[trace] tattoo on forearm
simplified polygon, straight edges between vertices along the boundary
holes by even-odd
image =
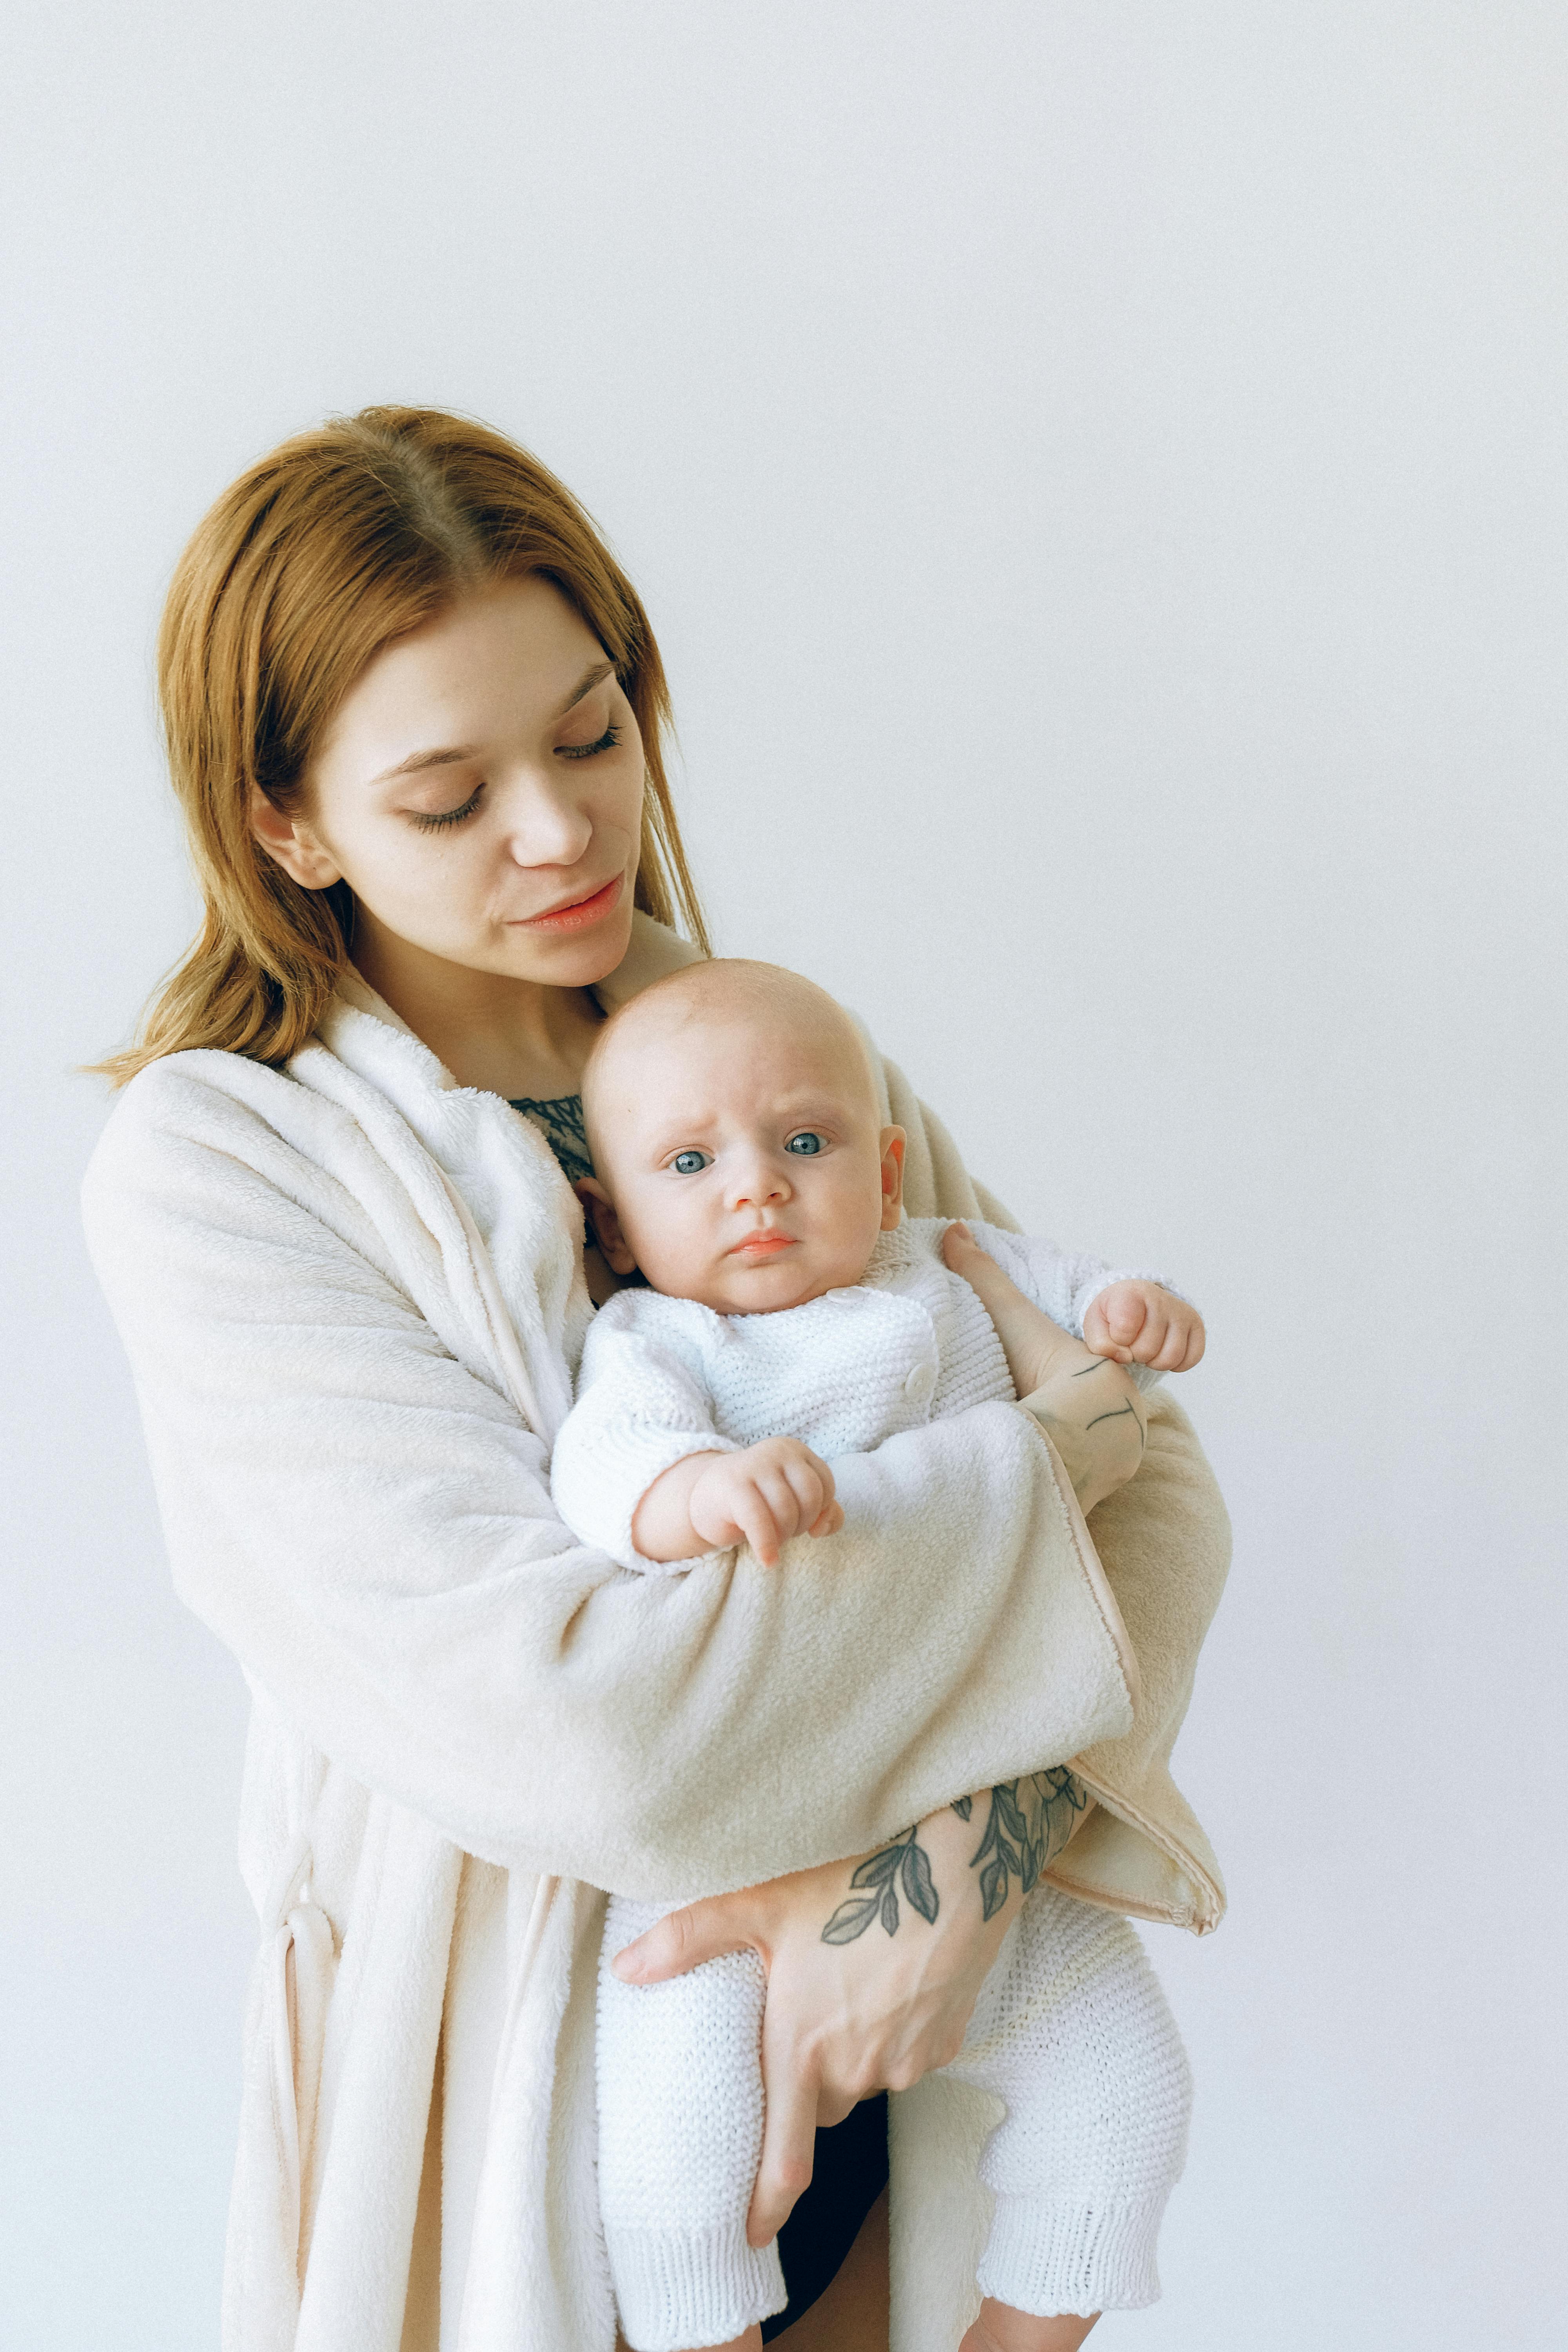
[[[979,1869],[984,1919],[990,1920],[1007,1901],[1012,1880],[1016,1877],[1024,1894],[1031,1893],[1050,1864],[1068,1843],[1078,1816],[1088,1809],[1088,1792],[1068,1768],[1058,1767],[994,1786],[990,1792],[990,1807],[984,1838],[970,1864]],[[953,1807],[963,1819],[969,1818],[971,1801],[965,1798]]]
[[[1086,1430],[1091,1429],[1102,1421],[1129,1416],[1133,1418],[1138,1428],[1142,1443],[1146,1448],[1147,1439],[1146,1427],[1142,1419],[1136,1411],[1130,1401],[1115,1412],[1109,1412],[1096,1416],[1085,1424]]]
[[[912,1908],[929,1923],[935,1923],[940,1906],[929,1857],[920,1842],[916,1824],[903,1836],[859,1864],[850,1878],[851,1897],[837,1908],[822,1930],[822,1941],[838,1946],[858,1938],[879,1916],[889,1937],[897,1933],[900,1923],[900,1887]]]

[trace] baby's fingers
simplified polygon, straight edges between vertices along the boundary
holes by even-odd
[[[1157,1369],[1172,1371],[1183,1371],[1194,1368],[1205,1353],[1205,1333],[1202,1318],[1189,1310],[1172,1314],[1169,1328],[1159,1356],[1153,1360]]]
[[[736,1496],[732,1507],[734,1520],[760,1564],[771,1569],[778,1564],[781,1538],[794,1532],[793,1517],[787,1526],[782,1528],[771,1501],[757,1481],[750,1481]]]
[[[825,1537],[840,1531],[844,1524],[843,1506],[834,1499],[822,1512],[807,1531],[812,1538]]]
[[[1096,1354],[1122,1364],[1131,1360],[1131,1349],[1112,1336],[1101,1297],[1096,1297],[1090,1304],[1083,1318],[1084,1343]]]

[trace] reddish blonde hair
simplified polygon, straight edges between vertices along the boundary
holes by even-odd
[[[325,725],[368,662],[389,641],[437,616],[462,594],[498,579],[542,575],[562,591],[612,658],[642,733],[647,773],[637,905],[709,947],[662,764],[670,706],[660,656],[641,602],[582,507],[534,457],[490,428],[441,411],[379,406],[294,437],[252,467],[216,502],[180,558],[165,604],[157,647],[159,693],[171,778],[182,806],[205,911],[200,935],[149,1008],[138,1043],[99,1066],[121,1084],[151,1061],[191,1046],[232,1050],[269,1064],[282,1064],[314,1033],[350,951],[354,902],[346,883],[313,892],[295,883],[256,841],[249,814],[253,786],[282,811],[297,806],[305,768]]]

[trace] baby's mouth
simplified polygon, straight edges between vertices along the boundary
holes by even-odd
[[[795,1238],[773,1229],[752,1234],[731,1249],[728,1255],[763,1260],[796,1245]]]

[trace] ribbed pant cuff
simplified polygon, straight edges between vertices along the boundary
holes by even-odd
[[[776,2242],[759,2251],[747,2242],[743,2221],[708,2231],[651,2230],[606,2226],[606,2243],[623,2332],[635,2352],[687,2352],[687,2348],[726,2344],[752,2323],[784,2309],[787,2298]]]
[[[1026,2197],[997,2195],[991,2234],[976,2276],[983,2293],[1032,2315],[1089,2315],[1106,2310],[1140,2308],[1157,2301],[1161,2291],[1154,2256],[1165,2198],[1074,2206],[1045,2204]]]

